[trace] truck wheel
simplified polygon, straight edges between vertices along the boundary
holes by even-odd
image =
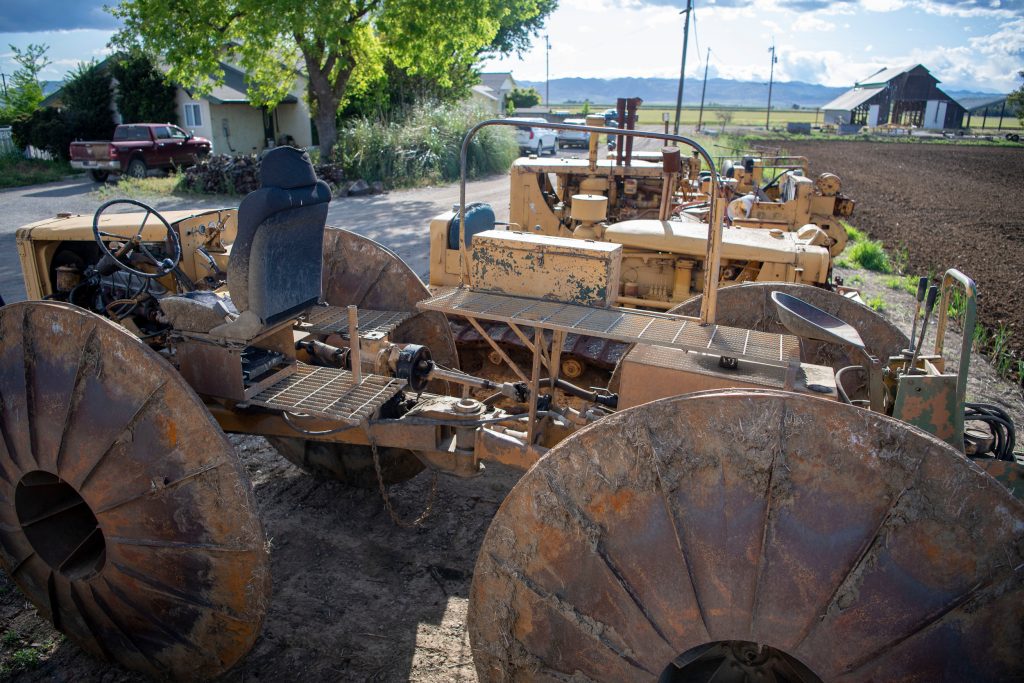
[[[125,172],[128,176],[135,178],[146,178],[148,170],[146,163],[140,158],[135,158],[130,161]]]
[[[105,182],[109,176],[109,172],[105,171],[93,170],[89,172],[91,177],[95,182],[101,183]]]

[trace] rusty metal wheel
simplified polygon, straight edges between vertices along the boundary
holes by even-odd
[[[906,334],[872,309],[833,291],[808,285],[766,282],[745,284],[721,288],[718,293],[716,322],[723,325],[768,332],[788,333],[780,321],[770,296],[772,292],[779,291],[800,299],[852,325],[866,342],[868,351],[874,355],[884,359],[891,355],[896,355],[910,344]],[[801,358],[803,362],[829,366],[837,370],[850,365],[860,364],[862,359],[851,355],[849,351],[830,343],[810,340],[801,340]],[[703,295],[698,295],[676,306],[669,312],[684,315],[699,316]]]
[[[231,445],[193,391],[165,361],[121,327],[81,309],[64,304],[35,302],[8,305],[0,313],[0,563],[42,614],[84,650],[153,676],[177,678],[211,677],[228,669],[251,648],[263,621],[269,596],[268,552],[247,476]]]
[[[371,448],[366,446],[315,441],[289,437],[268,436],[267,440],[285,458],[314,476],[326,479],[333,479],[358,488],[377,489],[378,481]],[[397,448],[378,448],[381,467],[381,478],[385,486],[403,482],[415,476],[425,468],[422,462],[410,451]]]
[[[396,254],[379,243],[347,230],[330,227],[324,232],[323,297],[326,302],[335,306],[357,305],[362,308],[393,311],[416,311],[416,303],[431,296],[429,290],[410,267]],[[454,338],[445,316],[436,312],[419,313],[400,327],[394,334],[394,341],[416,343],[429,347],[433,360],[449,368],[458,368],[458,356]]]
[[[415,311],[417,302],[430,296],[429,291],[418,277],[398,255],[373,240],[343,229],[328,227],[324,239],[323,299],[333,306],[357,305],[361,308],[396,311]],[[371,448],[367,446],[313,441],[295,437],[267,437],[269,441],[282,456],[315,476],[337,480],[361,488],[374,488],[378,485]],[[458,368],[458,356],[453,335],[445,317],[435,312],[419,313],[395,331],[394,342],[413,342],[427,346],[436,361],[447,367]],[[425,468],[411,451],[383,447],[379,452],[384,485],[399,483],[415,476]],[[430,391],[443,391],[445,386],[431,386]]]
[[[556,680],[649,681],[720,680],[862,681],[1017,680],[1024,672],[1024,504],[949,446],[901,422],[850,406],[783,392],[734,390],[683,395],[624,410],[577,433],[549,452],[516,485],[493,520],[481,548],[470,594],[469,630],[480,681]],[[738,679],[733,664],[750,673]]]

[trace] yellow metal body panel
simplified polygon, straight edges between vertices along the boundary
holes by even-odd
[[[834,374],[830,368],[810,364],[793,362],[788,368],[740,360],[736,369],[724,369],[719,366],[719,356],[671,348],[642,345],[636,346],[623,358],[619,392],[619,408],[623,409],[654,400],[689,392],[729,388],[762,388],[784,389],[832,400],[838,400]]]
[[[612,243],[554,237],[501,230],[490,230],[475,235],[472,242],[471,261],[471,285],[478,290],[587,305],[612,306],[617,296],[620,277],[622,246]]]
[[[50,218],[35,222],[17,230],[16,241],[28,300],[41,299],[54,293],[54,284],[50,279],[50,265],[60,249],[69,243],[94,243],[92,229],[93,217],[79,214]],[[204,211],[162,211],[161,213],[178,233],[182,244],[181,270],[194,282],[215,273],[208,261],[197,250],[204,245],[222,271],[226,271],[230,248],[237,232],[237,212],[234,208]],[[134,213],[105,213],[101,218],[101,229],[106,232],[133,235],[146,214]],[[165,227],[152,216],[147,221],[142,234],[145,242],[162,242],[165,238]],[[173,290],[173,280],[169,275],[163,284]]]

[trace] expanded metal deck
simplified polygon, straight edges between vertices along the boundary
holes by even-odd
[[[369,417],[385,403],[397,394],[406,384],[403,380],[376,375],[364,375],[361,384],[353,386],[352,373],[344,370],[298,364],[294,372],[262,391],[248,402],[255,405],[332,420],[356,424]]]
[[[338,334],[348,338],[348,313],[346,307],[328,306],[312,308],[300,321],[305,325],[303,329],[316,334]],[[358,324],[360,335],[364,337],[374,333],[377,337],[389,335],[401,324],[416,314],[411,312],[397,311],[383,311],[364,309],[359,308],[358,313]]]
[[[752,360],[771,365],[788,366],[791,361],[799,359],[799,339],[793,336],[712,325],[702,326],[697,322],[640,310],[606,309],[455,288],[440,291],[437,295],[418,304],[420,310],[432,310],[451,315],[536,327],[632,343],[642,343]]]

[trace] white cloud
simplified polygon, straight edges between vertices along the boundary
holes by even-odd
[[[814,14],[805,14],[797,17],[791,26],[793,31],[800,31],[810,33],[820,33],[834,31],[837,25],[832,21],[820,18]]]

